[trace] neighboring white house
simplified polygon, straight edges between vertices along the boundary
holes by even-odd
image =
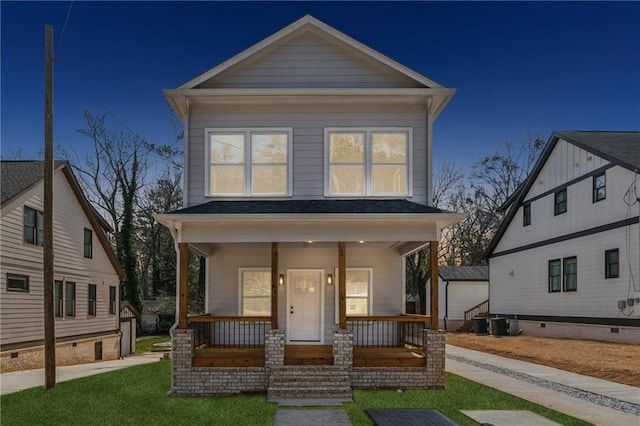
[[[439,328],[449,331],[457,331],[465,324],[465,312],[477,306],[478,310],[474,311],[473,315],[480,313],[487,313],[488,303],[478,308],[478,306],[489,300],[489,266],[440,266],[438,270],[439,320]],[[427,306],[431,305],[427,296]],[[430,277],[427,282],[427,288],[430,284]]]
[[[54,173],[54,305],[57,366],[104,360],[117,359],[120,355],[119,305],[119,287],[124,274],[103,232],[108,226],[86,200],[68,164],[56,161]],[[1,198],[0,315],[1,372],[44,367],[43,263],[43,215],[44,165],[42,161],[1,161]]]
[[[640,211],[638,180],[640,164],[640,132],[574,131],[554,132],[529,177],[505,207],[507,214],[488,250],[490,269],[490,315],[511,318],[525,334],[559,337],[580,338],[622,342],[640,343],[640,255],[638,215]]]
[[[428,316],[404,316],[404,256],[429,244],[437,246],[441,230],[464,217],[429,206],[432,184],[432,125],[455,93],[308,15],[228,60],[164,95],[184,124],[185,156],[184,209],[156,216],[158,221],[169,228],[179,248],[178,328],[173,331],[173,394],[222,394],[268,390],[269,397],[329,396],[350,398],[352,388],[442,387],[444,383],[444,337],[439,330],[425,330],[425,323],[438,327]],[[187,249],[207,258],[206,315],[186,318]],[[302,382],[293,378],[302,376],[310,378]]]
[[[120,351],[120,356],[123,357],[135,353],[136,349],[136,342],[138,325],[140,322],[140,315],[134,307],[129,302],[125,301],[120,303],[120,330],[121,334]]]

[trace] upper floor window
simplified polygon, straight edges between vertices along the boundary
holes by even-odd
[[[207,195],[214,196],[291,196],[291,129],[206,129],[205,133],[207,144]]]
[[[24,208],[24,240],[26,243],[43,246],[44,240],[44,214],[41,212],[26,206]]]
[[[239,268],[240,300],[240,307],[239,311],[241,316],[267,316],[271,315],[271,268]]]
[[[29,292],[29,276],[24,275],[10,274],[8,273],[6,276],[6,287],[7,291]]]
[[[378,129],[363,129],[337,128],[335,129],[325,129],[325,146],[327,171],[325,169],[325,195],[330,196],[411,196],[411,168],[410,155],[412,143],[412,134],[411,129],[382,128]]]
[[[619,278],[619,249],[613,249],[611,250],[605,250],[605,278]]]
[[[97,286],[94,284],[88,284],[88,315],[91,316],[95,316],[96,314],[96,309],[97,297],[96,299],[97,293]]]
[[[602,173],[593,177],[593,203],[606,199],[606,174]]]
[[[558,191],[554,194],[554,215],[558,215],[567,212],[567,189],[565,189]]]
[[[531,225],[531,204],[529,203],[530,204],[525,204],[523,207],[523,226],[527,226]]]
[[[92,258],[92,230],[85,228],[84,231],[84,257],[87,258]]]
[[[115,315],[116,311],[116,287],[114,286],[109,286],[109,314],[111,315]]]

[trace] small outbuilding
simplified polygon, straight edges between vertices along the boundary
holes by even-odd
[[[135,347],[137,335],[137,327],[140,321],[140,315],[134,307],[129,302],[123,301],[120,305],[120,330],[121,334],[120,347],[120,356],[123,357],[135,353],[136,347]]]

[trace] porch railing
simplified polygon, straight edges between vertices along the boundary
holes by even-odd
[[[204,347],[222,349],[250,349],[264,346],[265,332],[271,328],[271,317],[267,316],[245,317],[215,316],[207,315],[189,316],[188,323],[190,328],[194,328],[194,348]]]
[[[394,347],[411,348],[423,348],[423,330],[428,327],[430,316],[420,315],[402,315],[400,316],[353,316],[347,317],[347,327],[353,331],[354,339],[353,344],[354,348],[390,348]]]
[[[469,324],[476,317],[487,317],[489,310],[489,300],[486,300],[465,311],[464,314],[464,318],[465,324]]]

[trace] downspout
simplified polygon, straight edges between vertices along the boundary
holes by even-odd
[[[180,268],[179,255],[180,255],[178,242],[179,230],[175,221],[171,220],[168,228],[174,241],[174,249],[176,253],[176,284],[175,288],[176,292],[176,304],[174,316],[174,322],[170,328],[169,333],[171,336],[171,332],[178,326],[179,318],[179,308],[178,304],[179,296],[179,288]]]
[[[182,100],[184,104],[185,115],[183,121],[183,170],[182,175],[183,181],[183,206],[188,206],[189,188],[188,183],[189,183],[188,179],[189,159],[189,132],[190,120],[189,99],[185,96],[183,96]]]
[[[445,312],[443,320],[444,324],[444,327],[445,331],[448,331],[447,327],[448,313],[448,290],[449,280],[445,281]]]
[[[432,157],[433,149],[432,132],[433,118],[432,109],[434,101],[433,96],[428,99],[427,104],[427,118],[426,122],[427,130],[426,128],[427,146],[427,176],[426,176],[428,180],[427,184],[426,205],[432,206],[433,202],[432,198],[433,196],[433,161]]]

